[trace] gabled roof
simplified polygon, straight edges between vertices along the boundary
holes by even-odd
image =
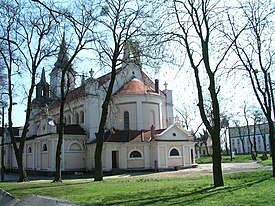
[[[170,126],[165,130],[162,133],[158,134],[155,135],[155,140],[158,141],[189,141],[193,140],[193,136],[186,130],[181,127],[176,125],[177,124],[174,124]]]

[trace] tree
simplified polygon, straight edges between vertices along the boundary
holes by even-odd
[[[221,120],[221,127],[224,131],[224,140],[226,152],[227,155],[229,155],[229,150],[227,136],[227,132],[229,129],[229,119],[226,115],[222,115]]]
[[[257,126],[263,141],[264,151],[262,155],[262,159],[264,160],[268,159],[267,154],[267,147],[266,136],[268,128],[266,127],[267,123],[265,118],[260,121],[262,122],[259,122]]]
[[[273,21],[275,12],[271,1],[257,1],[252,0],[245,3],[240,3],[240,7],[238,19],[235,19],[235,16],[231,16],[230,19],[232,30],[231,38],[235,38],[237,34],[236,34],[245,23],[246,29],[239,40],[234,42],[234,50],[239,60],[242,69],[245,69],[250,80],[253,91],[260,106],[267,120],[269,126],[270,148],[272,154],[275,154],[274,124],[273,122],[274,110],[272,111],[273,92],[272,90],[270,74],[272,74],[274,58],[274,26]],[[275,162],[273,157],[272,161],[273,173],[273,177],[275,177]]]
[[[103,180],[102,164],[101,157],[104,138],[104,130],[108,115],[109,105],[111,98],[118,67],[129,63],[130,62],[137,61],[137,59],[132,59],[140,55],[140,51],[137,46],[135,51],[139,55],[129,56],[133,61],[125,62],[130,59],[123,59],[122,56],[123,51],[126,46],[135,47],[136,43],[134,41],[136,36],[143,32],[142,27],[146,21],[145,17],[148,17],[145,4],[141,3],[140,5],[138,1],[118,0],[112,0],[108,1],[97,1],[93,4],[89,1],[80,1],[77,13],[80,11],[83,22],[74,19],[70,12],[65,12],[64,16],[74,23],[74,29],[77,25],[84,26],[83,29],[88,29],[92,34],[94,42],[90,48],[98,55],[98,60],[100,65],[111,69],[109,83],[105,89],[106,93],[102,106],[101,115],[98,132],[96,134],[95,168],[95,181],[99,181]],[[61,10],[51,8],[40,1],[34,0],[48,9],[51,15],[55,13],[62,13]],[[86,18],[96,21],[96,28],[92,28],[90,25],[86,24]],[[97,5],[95,10],[92,5]]]
[[[254,161],[256,158],[255,156],[254,158],[253,147],[253,143],[251,139],[251,131],[249,123],[249,110],[247,108],[247,104],[245,103],[243,111],[244,112],[244,116],[246,123],[246,132],[247,138],[249,142],[250,148],[249,146],[250,151],[249,151],[251,155],[251,157]]]
[[[242,146],[243,153],[246,154],[245,145],[244,138],[245,134],[244,130],[240,125],[240,121],[238,120],[233,120],[234,125],[235,123],[235,128],[236,128],[239,135],[239,138],[241,142]]]
[[[217,78],[219,70],[224,62],[232,45],[232,41],[228,43],[223,40],[224,36],[220,31],[224,25],[222,23],[224,9],[215,3],[211,4],[211,1],[193,1],[187,0],[185,1],[173,1],[173,10],[176,21],[175,30],[173,35],[177,37],[177,42],[185,48],[191,67],[193,70],[196,83],[198,98],[198,106],[202,120],[213,141],[213,170],[214,186],[217,187],[224,185],[223,181],[221,163],[220,124],[220,111],[218,97],[220,90],[217,84]],[[213,121],[207,117],[205,106],[205,96],[210,96],[210,106],[213,114],[212,119]],[[203,89],[205,84],[208,90],[209,91]],[[204,84],[202,84],[202,79],[204,79]],[[220,44],[219,46],[214,46]]]
[[[210,136],[207,130],[203,129],[203,133],[199,133],[199,141],[203,143],[206,149],[206,152],[207,156],[210,156],[209,149],[208,151],[208,146],[207,142],[210,137]]]
[[[0,93],[3,93],[5,91],[6,87],[6,83],[7,83],[6,79],[7,79],[4,68],[2,65],[3,64],[1,60],[0,61]]]
[[[190,107],[188,110],[187,106],[182,107],[184,108],[177,108],[175,109],[180,115],[182,119],[183,127],[187,128],[186,129],[187,131],[190,127],[190,124],[193,119],[191,116],[190,109]]]
[[[48,11],[50,16],[54,19],[57,24],[62,21],[67,24],[66,28],[68,32],[74,39],[70,46],[71,55],[69,58],[69,50],[67,47],[65,37],[65,31],[64,31],[60,48],[58,55],[58,68],[61,72],[59,77],[60,85],[59,84],[60,94],[55,97],[59,103],[59,110],[58,133],[58,140],[56,148],[55,165],[56,170],[55,175],[53,182],[62,182],[61,162],[63,138],[65,122],[64,121],[64,110],[67,98],[71,90],[74,83],[73,80],[76,74],[72,67],[72,63],[77,57],[81,51],[90,49],[90,46],[86,46],[93,42],[94,38],[93,31],[96,24],[95,19],[101,15],[97,12],[98,8],[94,2],[84,2],[78,1],[74,2],[70,5],[68,5],[64,8],[57,4],[50,4],[48,5],[38,0],[32,0],[36,2]]]
[[[104,1],[101,5],[101,12],[102,16],[98,20],[98,22],[103,29],[97,33],[98,36],[95,48],[100,60],[101,64],[110,68],[111,70],[109,84],[106,90],[106,94],[102,105],[101,116],[98,131],[96,134],[95,166],[95,181],[103,181],[102,162],[102,149],[104,141],[104,130],[108,115],[109,105],[111,98],[118,67],[123,65],[121,64],[127,64],[132,61],[140,61],[137,59],[130,60],[121,58],[123,50],[128,46],[135,47],[135,55],[128,57],[131,58],[139,57],[141,53],[134,41],[140,34],[143,30],[142,28],[145,24],[148,11],[146,11],[146,6],[145,2],[122,0],[112,0],[108,1]],[[109,37],[106,39],[106,35]]]
[[[37,75],[37,70],[44,60],[54,54],[55,48],[53,45],[53,40],[55,29],[55,25],[53,25],[53,19],[45,14],[42,9],[26,1],[19,2],[17,1],[9,1],[1,0],[1,29],[1,35],[0,39],[1,41],[0,54],[7,72],[9,101],[8,106],[8,118],[10,135],[19,171],[19,182],[28,181],[26,173],[23,164],[23,155],[25,142],[29,124],[32,104],[32,96],[34,91],[36,75]],[[26,91],[27,99],[27,106],[24,126],[20,140],[18,145],[15,138],[12,127],[13,123],[12,118],[12,111],[15,81],[14,77],[19,78],[18,73],[21,77],[25,71],[25,67],[31,79],[29,87]]]

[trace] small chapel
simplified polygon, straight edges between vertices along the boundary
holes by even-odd
[[[164,90],[160,90],[158,78],[153,81],[143,72],[141,60],[137,52],[133,52],[134,42],[124,45],[124,61],[118,69],[110,103],[108,117],[105,127],[105,132],[102,156],[103,171],[122,170],[147,170],[191,167],[195,162],[195,143],[190,132],[184,129],[181,125],[174,121],[173,110],[173,100],[172,91],[168,89],[167,82]],[[77,86],[75,82],[76,73],[70,64],[65,86],[69,91],[65,101],[64,118],[65,126],[63,139],[61,168],[63,172],[78,172],[93,171],[95,166],[94,156],[96,143],[96,134],[98,130],[101,114],[101,108],[105,95],[105,90],[110,80],[111,73],[107,73],[95,79],[92,69],[89,73],[89,77],[82,77],[81,85]],[[32,110],[29,129],[25,146],[24,159],[24,166],[27,171],[46,172],[55,172],[55,154],[58,136],[59,109],[60,105],[59,98],[61,94],[60,83],[63,66],[68,60],[65,38],[63,38],[57,59],[49,75],[50,80],[48,84],[44,68],[43,67],[40,80],[37,84],[35,97],[32,102]],[[11,161],[12,168],[16,168],[16,161],[13,157]]]

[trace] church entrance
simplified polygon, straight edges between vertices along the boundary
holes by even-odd
[[[113,169],[118,168],[119,168],[119,155],[118,151],[112,151],[112,167]]]

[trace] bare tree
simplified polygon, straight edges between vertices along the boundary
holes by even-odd
[[[238,132],[240,142],[241,142],[243,153],[246,154],[244,138],[245,134],[244,130],[240,125],[240,121],[238,120],[233,120],[233,122],[237,131],[237,134]]]
[[[101,117],[98,131],[96,134],[95,166],[95,181],[99,181],[103,180],[102,163],[102,150],[104,139],[104,130],[108,115],[108,111],[114,84],[116,77],[118,67],[123,65],[127,59],[122,59],[122,53],[127,43],[133,42],[139,36],[146,21],[146,17],[148,17],[146,9],[146,4],[137,1],[121,0],[112,0],[108,1],[103,1],[101,12],[103,16],[98,21],[100,25],[103,29],[98,34],[96,45],[97,51],[99,55],[101,63],[111,69],[111,74],[109,84],[106,90],[106,94],[102,106]],[[134,58],[140,56],[140,51],[137,47],[136,54]],[[105,38],[108,33],[109,39]]]
[[[67,48],[65,37],[65,31],[63,37],[58,56],[58,63],[60,71],[60,86],[59,84],[60,94],[56,97],[59,104],[58,139],[56,150],[55,168],[56,168],[55,176],[53,182],[62,182],[61,161],[61,151],[63,142],[64,126],[65,126],[64,119],[64,108],[67,101],[67,98],[71,90],[74,83],[73,80],[76,74],[72,67],[72,63],[77,57],[80,52],[84,50],[88,50],[90,47],[86,46],[94,41],[93,32],[95,25],[96,14],[97,16],[99,12],[95,12],[96,8],[95,4],[91,2],[85,4],[81,1],[77,2],[73,2],[65,8],[59,6],[61,5],[51,4],[47,5],[40,1],[34,1],[46,8],[50,16],[52,16],[57,24],[61,21],[66,24],[67,33],[68,33],[74,38],[73,42],[71,42],[70,49]],[[71,51],[71,54],[69,58],[69,51]]]
[[[274,111],[272,111],[272,97],[273,93],[270,82],[270,74],[274,65],[274,27],[273,22],[275,9],[272,6],[271,1],[257,1],[252,0],[245,3],[240,3],[240,8],[238,19],[231,16],[232,35],[234,39],[237,32],[242,25],[239,25],[240,22],[248,22],[246,29],[239,41],[236,41],[234,47],[235,52],[238,57],[242,67],[246,71],[251,83],[254,93],[267,120],[269,125],[270,147],[272,154],[275,154],[274,126],[273,119]],[[273,177],[275,177],[275,162],[273,157],[272,161],[273,169]],[[243,20],[239,21],[241,17]]]
[[[225,146],[226,154],[229,155],[229,149],[227,136],[227,132],[229,128],[229,118],[225,115],[221,115],[221,127],[223,130],[223,139]]]
[[[190,108],[186,107],[188,106],[184,106],[181,108],[177,108],[175,109],[177,113],[179,113],[181,117],[183,126],[187,131],[190,127],[190,124],[192,120],[195,120],[191,117],[191,113]]]
[[[96,10],[90,8],[93,4],[89,1],[79,1],[79,5],[81,5],[75,13],[81,13],[82,21],[74,21],[76,20],[70,12],[66,12],[64,13],[57,9],[54,9],[38,0],[33,0],[48,9],[51,15],[55,15],[55,13],[61,14],[63,13],[74,25],[74,29],[77,25],[81,25],[93,32],[94,43],[91,47],[98,55],[99,63],[100,65],[111,69],[109,83],[105,89],[106,93],[102,106],[101,115],[98,132],[96,134],[95,168],[95,181],[99,181],[103,180],[102,163],[101,157],[104,138],[104,130],[108,115],[109,105],[111,98],[118,67],[123,65],[121,63],[126,63],[122,57],[122,54],[126,43],[132,42],[134,44],[135,37],[141,32],[143,32],[142,27],[145,24],[148,11],[145,10],[146,4],[137,1],[121,0],[115,0],[95,2]],[[97,28],[93,28],[89,25],[85,24],[86,18],[95,20]],[[138,47],[135,52],[140,53]],[[61,137],[62,133],[61,131],[59,135]],[[63,117],[60,116],[61,122]],[[67,62],[71,62],[72,58]],[[62,122],[58,123],[62,125]],[[61,149],[61,146],[57,147]],[[61,154],[57,154],[58,157]],[[57,145],[63,144],[61,143]]]
[[[208,146],[207,142],[210,137],[210,136],[207,130],[203,129],[203,133],[199,133],[199,138],[198,138],[201,143],[205,146],[206,150],[206,155],[209,156],[210,156],[209,149],[208,151]]]
[[[183,1],[175,1],[173,3],[174,14],[176,18],[177,26],[175,24],[175,29],[181,32],[175,31],[174,36],[178,37],[178,43],[186,49],[187,54],[191,67],[193,70],[196,83],[198,96],[198,104],[202,120],[213,141],[213,175],[215,188],[224,185],[223,181],[221,165],[220,122],[220,111],[218,97],[220,90],[219,86],[217,84],[218,73],[226,59],[231,46],[232,42],[227,43],[223,39],[223,35],[219,31],[223,28],[222,19],[224,18],[222,15],[224,11],[223,8],[218,6],[218,3],[213,3],[207,0],[203,1],[193,1],[189,0]],[[209,96],[210,100],[210,109],[213,113],[212,120],[207,117],[205,106],[205,96]],[[208,91],[204,88],[203,86],[207,87]],[[219,44],[224,46],[215,46]],[[215,48],[220,50],[219,51],[215,50]],[[202,83],[202,78],[205,81]]]
[[[9,104],[8,109],[8,115],[9,129],[19,171],[19,181],[28,181],[27,176],[23,164],[23,154],[26,137],[28,130],[32,104],[32,97],[34,90],[37,70],[43,61],[54,54],[55,50],[53,44],[53,38],[55,30],[55,26],[53,23],[53,19],[45,14],[43,10],[27,1],[17,2],[19,1],[7,1],[3,0],[1,3],[1,38],[0,36],[1,44],[0,53],[7,71],[8,83]],[[27,106],[24,126],[22,134],[18,145],[14,135],[12,127],[13,123],[12,118],[12,110],[14,91],[14,80],[15,74],[23,74],[26,68],[31,78],[30,85],[26,92],[27,100]]]
[[[3,93],[4,92],[6,88],[7,78],[4,68],[2,61],[2,59],[0,59],[0,93]]]
[[[249,112],[250,112],[247,107],[247,104],[246,101],[243,109],[243,112],[246,123],[246,132],[247,138],[249,142],[249,146],[251,157],[253,160],[257,158],[255,157],[254,156],[253,147],[253,143],[251,139],[251,130],[249,122],[250,115]]]

